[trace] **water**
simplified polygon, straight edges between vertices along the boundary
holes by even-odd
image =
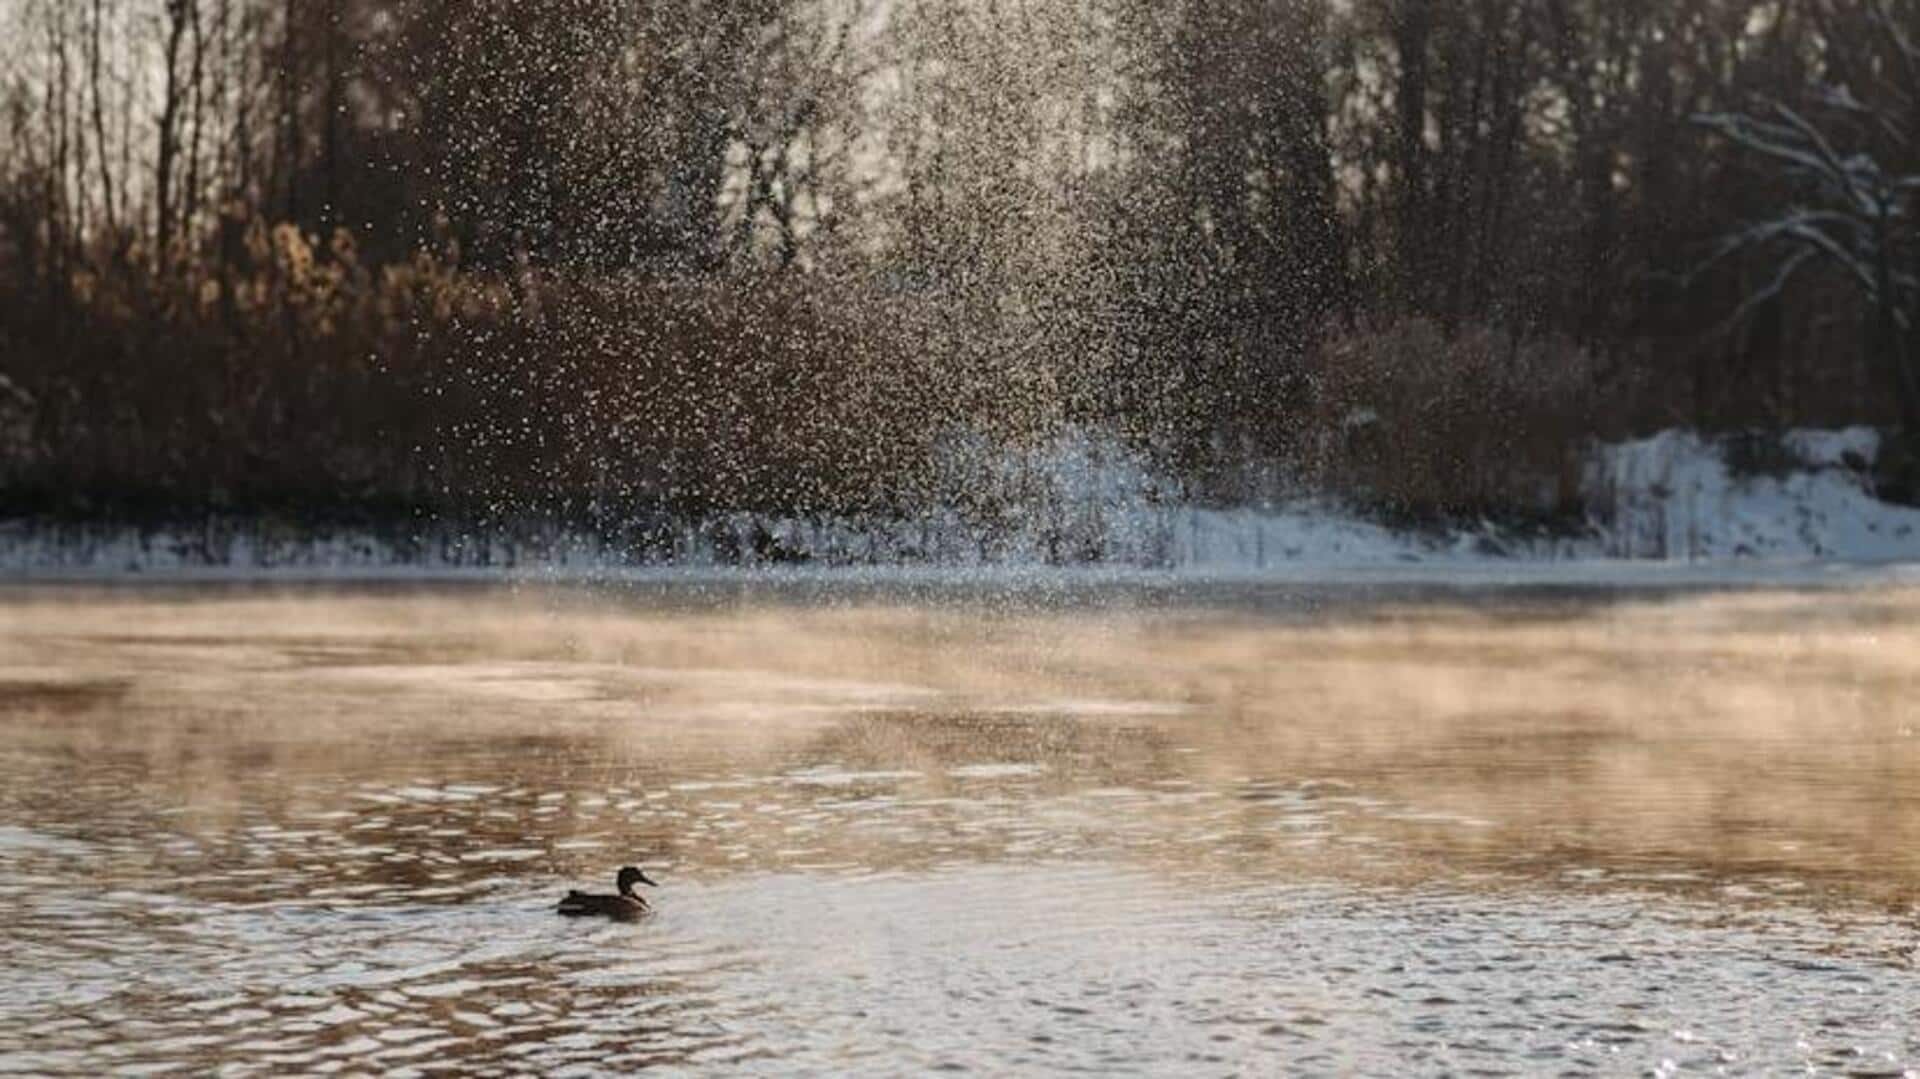
[[[939,1068],[1162,1073],[1780,1071],[1915,1075],[1920,1058],[1920,591],[1462,594],[1092,588],[1009,606],[987,593],[911,603],[895,593],[662,588],[607,597],[563,590],[12,590],[0,606],[0,1072],[625,1071],[636,1067],[893,1074]],[[634,861],[660,879],[655,918],[631,926],[554,917],[552,900]]]

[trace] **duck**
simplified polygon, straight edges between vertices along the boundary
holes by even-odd
[[[634,884],[639,883],[654,887],[659,886],[638,867],[627,866],[619,869],[616,876],[616,894],[611,895],[570,890],[556,908],[559,914],[570,917],[603,916],[622,921],[633,920],[651,912],[650,904],[633,891]]]

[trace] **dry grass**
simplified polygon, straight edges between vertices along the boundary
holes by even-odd
[[[525,270],[508,276],[464,271],[453,248],[387,266],[367,263],[345,230],[323,239],[287,226],[231,219],[203,250],[179,251],[163,267],[102,253],[50,291],[0,296],[9,314],[0,324],[23,414],[9,425],[26,431],[0,476],[16,509],[131,516],[274,511],[321,518],[340,511],[439,511],[470,519],[519,515],[586,523],[643,511],[701,512],[713,508],[827,512],[865,509],[916,490],[943,407],[965,394],[959,373],[939,370],[919,346],[933,313],[847,283],[779,273],[690,279]]]

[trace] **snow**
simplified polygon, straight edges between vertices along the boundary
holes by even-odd
[[[1865,473],[1880,446],[1874,430],[1795,430],[1782,437],[1779,474],[1738,475],[1728,464],[1727,443],[1680,430],[1596,448],[1585,481],[1596,518],[1576,534],[1554,537],[1515,535],[1488,523],[1443,532],[1395,531],[1325,498],[1302,497],[1264,506],[1224,509],[1185,505],[1139,459],[1102,440],[1078,435],[1025,453],[989,458],[979,446],[964,447],[954,481],[1002,508],[991,523],[950,510],[906,520],[768,518],[735,513],[681,528],[648,560],[626,547],[533,521],[481,535],[428,527],[403,533],[302,531],[251,520],[211,521],[197,528],[152,530],[25,521],[0,524],[0,576],[21,579],[379,578],[594,579],[751,573],[782,577],[1042,580],[1050,578],[1367,582],[1669,584],[1775,580],[1920,579],[1920,510],[1878,501],[1869,490]]]
[[[1606,557],[1693,561],[1747,558],[1878,563],[1920,561],[1920,510],[1881,502],[1870,493],[1865,470],[1878,452],[1878,434],[1869,428],[1855,427],[1835,431],[1795,430],[1781,439],[1801,465],[1781,476],[1734,476],[1720,447],[1690,432],[1670,430],[1648,438],[1607,447],[1597,454],[1588,481],[1588,491],[1611,503],[1611,525],[1601,532],[1599,554]]]
[[[1878,456],[1881,440],[1879,432],[1863,425],[1834,430],[1812,429],[1794,429],[1784,435],[1783,442],[1806,465],[1813,468],[1834,468],[1843,467],[1859,471],[1871,464]]]

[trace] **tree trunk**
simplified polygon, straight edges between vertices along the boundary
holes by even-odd
[[[188,9],[193,0],[166,0],[166,38],[164,56],[164,95],[157,136],[158,142],[155,170],[156,215],[155,258],[162,265],[169,259],[173,235],[175,201],[174,182],[179,146],[178,128],[183,95],[179,67],[180,46],[188,26]]]
[[[1396,119],[1396,163],[1400,184],[1397,234],[1399,287],[1402,302],[1419,306],[1427,262],[1425,236],[1429,208],[1425,133],[1429,71],[1428,46],[1432,29],[1432,0],[1407,0],[1399,6],[1391,31],[1400,68],[1395,97]]]
[[[108,149],[109,145],[105,116],[102,63],[104,10],[102,0],[93,0],[90,39],[90,67],[89,78],[97,161],[107,230],[111,234],[117,234],[119,229],[119,217]]]

